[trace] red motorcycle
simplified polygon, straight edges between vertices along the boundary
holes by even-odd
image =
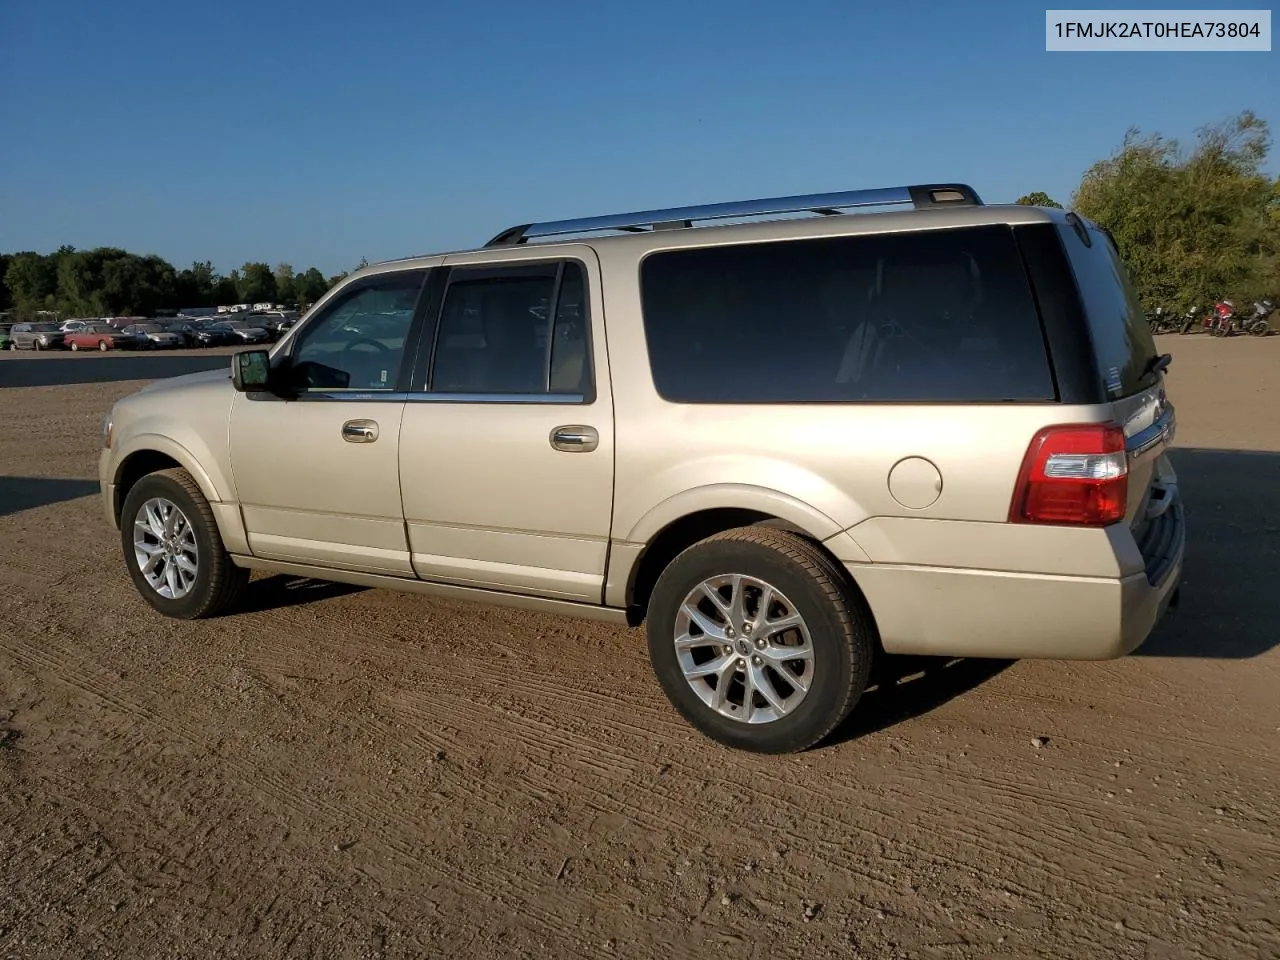
[[[1235,305],[1230,301],[1225,299],[1216,303],[1210,315],[1205,319],[1205,327],[1210,334],[1223,337],[1229,336],[1235,325]]]

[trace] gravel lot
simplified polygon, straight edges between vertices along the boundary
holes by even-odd
[[[255,580],[248,613],[189,625],[160,619],[136,597],[95,494],[99,422],[109,403],[141,382],[79,383],[115,358],[0,359],[0,384],[32,381],[30,367],[63,364],[36,379],[69,384],[0,388],[0,395],[0,872],[0,957],[571,957],[1280,958],[1280,508],[1280,340],[1223,340],[1171,337],[1170,391],[1180,416],[1177,456],[1193,539],[1180,607],[1138,655],[1110,663],[901,662],[830,743],[797,758],[736,755],[699,737],[680,721],[651,678],[640,632],[279,577]]]

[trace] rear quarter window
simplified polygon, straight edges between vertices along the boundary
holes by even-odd
[[[1151,364],[1157,353],[1154,341],[1126,267],[1107,236],[1095,227],[1080,220],[1087,242],[1073,226],[1061,226],[1059,230],[1079,291],[1104,388],[1110,398],[1115,399],[1133,395],[1154,386],[1159,375],[1151,370]]]
[[[642,307],[650,367],[657,391],[666,400],[685,403],[898,402],[966,402],[1053,401],[1056,395],[1039,319],[1012,231],[1005,225],[734,245],[656,252],[641,264]]]

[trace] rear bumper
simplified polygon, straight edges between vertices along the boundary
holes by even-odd
[[[1121,577],[1089,577],[875,563],[846,563],[874,614],[885,651],[890,653],[984,658],[1104,660],[1124,656],[1143,644],[1174,600],[1182,575],[1185,533],[1180,503],[1170,509],[1168,536],[1161,538],[1160,558],[1151,558],[1146,570]]]

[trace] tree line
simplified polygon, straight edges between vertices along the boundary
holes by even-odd
[[[1247,110],[1223,122],[1201,128],[1190,149],[1164,136],[1129,129],[1115,154],[1089,167],[1071,199],[1071,208],[1110,230],[1148,310],[1160,307],[1181,313],[1193,308],[1204,309],[1224,297],[1244,306],[1255,300],[1280,296],[1280,178],[1264,172],[1271,145],[1267,122]],[[1020,197],[1019,203],[1060,206],[1043,192]]]
[[[313,266],[298,273],[291,265],[250,262],[224,276],[217,272],[209,261],[192,263],[190,267],[178,269],[157,255],[138,255],[118,248],[101,247],[82,251],[66,245],[47,255],[30,251],[0,255],[0,311],[28,319],[43,310],[63,316],[144,316],[186,308],[262,302],[305,308],[348,274],[327,277]]]
[[[1115,154],[1090,166],[1070,200],[1072,208],[1111,231],[1148,309],[1158,306],[1182,312],[1227,297],[1240,303],[1280,295],[1280,179],[1263,172],[1271,145],[1267,123],[1247,110],[1226,121],[1200,129],[1190,150],[1170,139],[1129,129]],[[178,270],[159,256],[134,254],[118,248],[75,249],[67,245],[48,255],[29,251],[0,255],[0,309],[26,318],[43,309],[67,316],[149,315],[157,311],[263,301],[305,307],[348,274],[326,277],[314,266],[298,273],[288,264],[248,263],[222,277],[208,261]],[[1062,207],[1039,190],[1019,198],[1018,203]]]

